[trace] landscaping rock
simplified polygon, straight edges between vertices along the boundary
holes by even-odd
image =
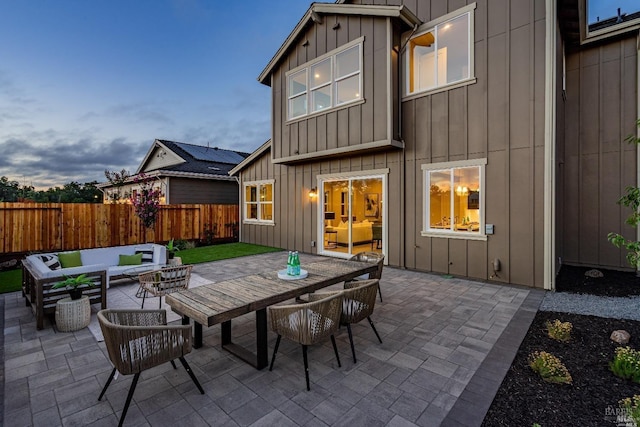
[[[585,272],[585,276],[593,278],[601,278],[605,275],[599,270],[595,269],[592,269]]]
[[[610,337],[611,340],[619,344],[625,344],[629,343],[630,335],[627,331],[623,330],[616,330],[614,331],[613,331]]]

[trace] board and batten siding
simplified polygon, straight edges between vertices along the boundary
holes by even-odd
[[[209,204],[239,204],[238,189],[238,185],[236,181],[226,181],[204,180],[181,178],[171,177],[169,180],[169,195],[171,204],[188,204],[192,203]]]
[[[361,171],[365,174],[372,170],[389,168],[387,199],[388,206],[401,207],[402,195],[400,191],[389,190],[401,188],[401,163],[402,155],[400,149],[361,156],[354,156],[287,166],[272,163],[268,150],[241,171],[241,189],[243,183],[259,180],[274,180],[274,225],[244,224],[244,206],[241,205],[241,241],[309,253],[318,253],[318,244],[322,244],[323,236],[317,236],[318,222],[318,204],[322,198],[310,199],[308,195],[310,189],[317,186],[317,176],[323,174],[334,174]],[[390,265],[403,266],[401,258],[404,234],[401,228],[401,209],[388,209],[389,220],[388,243],[388,261]],[[316,247],[311,247],[311,241],[316,241]]]
[[[635,186],[637,182],[637,147],[624,141],[626,137],[637,132],[635,122],[638,117],[637,69],[638,57],[636,32],[625,37],[587,45],[566,52],[566,100],[564,104],[563,142],[558,148],[559,176],[563,197],[562,211],[557,224],[561,245],[558,253],[563,263],[590,266],[600,266],[619,269],[630,269],[625,258],[626,251],[619,250],[606,240],[609,232],[623,233],[627,238],[635,240],[636,230],[624,223],[631,210],[618,205],[617,201],[625,192],[626,186]]]
[[[402,103],[402,135],[406,149],[406,221],[406,268],[444,273],[543,288],[544,251],[543,246],[544,147],[545,17],[544,2],[529,0],[477,1],[474,24],[474,50],[476,83],[446,91],[411,99]],[[486,158],[485,223],[494,225],[495,233],[485,241],[424,237],[420,235],[426,194],[421,168],[423,164],[471,159]],[[406,5],[414,10],[424,22],[456,10],[471,1],[405,1]],[[500,259],[501,271],[493,277],[492,260]]]
[[[397,132],[397,119],[394,123],[396,131],[388,129],[387,115],[393,104],[387,93],[387,83],[392,77],[388,75],[388,61],[391,54],[388,26],[389,18],[379,17],[332,15],[322,15],[323,24],[311,24],[292,47],[288,54],[274,70],[272,76],[272,155],[275,160],[310,153],[320,153],[327,150],[356,146],[363,143],[390,140]],[[286,72],[296,68],[361,37],[365,38],[362,44],[363,60],[361,71],[363,102],[358,102],[323,113],[318,113],[288,121],[287,116],[287,86]]]

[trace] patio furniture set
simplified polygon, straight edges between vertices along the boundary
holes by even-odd
[[[356,358],[351,325],[367,318],[380,343],[382,341],[370,317],[374,309],[384,258],[381,254],[367,252],[345,260],[331,258],[305,265],[308,275],[298,280],[279,280],[277,270],[205,285],[188,289],[192,265],[153,268],[138,275],[143,308],[147,294],[160,297],[166,296],[166,302],[174,312],[182,316],[182,325],[166,325],[166,310],[106,310],[106,270],[99,270],[100,299],[93,297],[102,307],[98,317],[109,355],[114,367],[98,399],[102,399],[117,371],[124,375],[134,374],[119,424],[123,423],[141,372],[169,361],[176,368],[174,360],[179,359],[200,392],[204,391],[184,357],[193,348],[202,347],[202,326],[221,324],[221,339],[223,348],[260,370],[268,366],[267,331],[267,309],[269,313],[271,329],[278,334],[270,365],[272,371],[280,341],[283,336],[302,345],[306,387],[310,390],[307,347],[328,338],[331,339],[339,366],[341,366],[334,335],[341,324],[347,327],[354,363]],[[256,353],[232,342],[231,319],[252,312],[256,313]],[[23,293],[28,304],[40,300],[29,296],[51,294],[50,284],[59,279],[49,277],[44,280],[34,272],[30,261],[22,263],[27,271]],[[288,300],[296,299],[309,293],[309,302],[289,305],[275,305]],[[339,282],[345,282],[343,291],[314,292]],[[119,273],[131,277],[144,267],[129,267]],[[192,338],[190,319],[194,320]]]

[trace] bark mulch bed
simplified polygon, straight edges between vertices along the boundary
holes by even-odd
[[[539,311],[536,315],[500,388],[483,422],[482,426],[532,426],[535,422],[543,426],[618,426],[615,415],[619,400],[640,393],[640,384],[616,377],[609,369],[608,365],[619,345],[610,340],[611,331],[623,328],[632,335],[628,345],[636,349],[640,348],[640,322],[564,313]],[[563,266],[558,283],[558,290],[619,297],[640,295],[640,282],[634,273],[624,273],[601,270],[605,276],[601,278],[584,278],[585,268]],[[574,382],[570,385],[550,384],[543,381],[528,365],[529,354],[540,350],[547,351],[560,358],[572,376]],[[567,343],[557,342],[547,336],[545,322],[556,320],[573,323],[572,340]]]

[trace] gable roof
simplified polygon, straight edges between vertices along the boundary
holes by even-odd
[[[321,15],[355,15],[368,16],[391,17],[398,18],[408,26],[413,27],[422,23],[413,12],[404,6],[361,5],[338,3],[340,4],[318,3],[312,3],[307,11],[267,65],[258,77],[259,82],[269,86],[271,83],[269,77],[276,66],[286,54],[296,40],[311,22],[321,22]]]
[[[145,171],[145,166],[149,163],[152,153],[159,147],[170,151],[183,160],[183,162],[165,166],[157,169],[158,171],[190,173],[217,175],[227,175],[232,168],[249,156],[249,153],[223,149],[216,147],[208,147],[180,142],[156,139],[138,168],[136,174]]]
[[[255,161],[259,157],[268,150],[272,149],[271,148],[271,139],[269,139],[241,162],[232,169],[230,170],[229,175],[233,176]]]

